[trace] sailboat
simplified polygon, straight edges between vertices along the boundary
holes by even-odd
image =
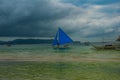
[[[108,49],[117,50],[115,49],[119,50],[118,49],[120,50],[120,41],[119,43],[120,39],[120,36],[119,36],[116,41],[118,42],[108,43],[102,45],[98,45],[90,44],[96,49]]]
[[[116,49],[116,45],[114,44],[110,44],[98,45],[93,45],[92,43],[92,46],[96,49],[100,49],[98,50],[103,49]]]
[[[73,40],[60,28],[59,28],[53,41],[53,47],[56,48],[66,48],[70,45],[69,44],[73,42]]]

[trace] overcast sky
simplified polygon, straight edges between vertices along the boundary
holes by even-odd
[[[60,27],[74,40],[83,40],[85,39],[87,41],[91,40],[95,40],[102,39],[102,37],[113,39],[117,36],[120,35],[120,0],[0,0],[0,37],[54,37],[58,28],[59,27]]]

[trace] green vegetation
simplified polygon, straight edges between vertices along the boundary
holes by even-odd
[[[0,64],[0,80],[120,80],[120,62],[19,62],[21,61],[16,62],[10,61],[12,62],[5,61],[1,61]]]

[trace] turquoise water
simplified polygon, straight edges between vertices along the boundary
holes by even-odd
[[[36,45],[13,45],[9,47],[4,45],[5,46],[0,46],[0,60],[3,59],[8,60],[6,61],[0,61],[0,80],[119,80],[120,78],[119,74],[120,72],[120,51],[110,50],[96,50],[91,46],[73,45],[71,45],[71,48],[67,49],[53,49],[51,45],[49,44],[38,44]],[[37,59],[39,60],[39,62],[31,61],[21,61],[7,61],[11,59],[11,58],[16,59],[24,59],[28,58]],[[88,61],[92,59],[99,59],[92,62],[90,62]],[[63,61],[67,59],[72,62],[62,62]],[[99,62],[99,60],[107,60],[106,62]],[[61,62],[57,62],[54,60],[57,60],[57,58],[61,59],[59,61]],[[47,62],[40,62],[43,60],[47,60]],[[73,62],[79,60],[81,62]],[[112,62],[112,60],[116,60],[116,62]],[[88,62],[85,62],[86,60],[87,57]],[[53,61],[53,60],[56,62],[50,62],[48,61]],[[81,59],[79,58],[84,58],[86,59]],[[109,58],[110,61],[108,61]]]
[[[4,54],[8,55],[6,54],[11,55],[9,54],[13,55],[11,54],[16,55],[23,55],[21,54],[25,55],[29,55],[27,56],[32,55],[54,55],[67,54],[65,55],[70,54],[76,54],[87,53],[91,53],[91,51],[93,51],[90,46],[71,46],[70,48],[66,49],[53,49],[51,45],[49,44],[39,44],[35,45],[13,45],[9,47],[7,46],[0,46],[0,54],[6,55]]]
[[[23,52],[24,53],[34,54],[32,53],[37,54],[46,54],[51,53],[49,54],[60,53],[77,53],[88,52],[92,51],[91,46],[77,46],[73,45],[69,47],[71,48],[65,49],[53,49],[51,45],[49,44],[36,44],[38,45],[34,44],[32,45],[13,45],[9,47],[7,46],[0,46],[0,52],[17,53],[15,52],[19,53],[18,54]]]
[[[120,59],[120,51],[112,50],[96,50],[91,46],[74,45],[70,45],[72,46],[68,49],[53,49],[51,45],[52,44],[35,44],[31,45],[13,45],[9,47],[4,45],[0,45],[0,56],[3,57],[34,57],[49,56],[67,56],[87,58],[110,58],[114,59],[112,58]]]

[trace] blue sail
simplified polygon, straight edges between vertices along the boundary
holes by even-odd
[[[59,36],[58,32],[57,32],[55,37],[53,41],[53,45],[58,45],[59,41],[58,40],[58,34]]]
[[[63,30],[59,28],[59,42],[61,45],[73,42],[73,41]]]
[[[59,29],[56,35],[54,40],[53,41],[53,45],[62,45],[73,42],[73,41],[63,30],[59,28]]]

